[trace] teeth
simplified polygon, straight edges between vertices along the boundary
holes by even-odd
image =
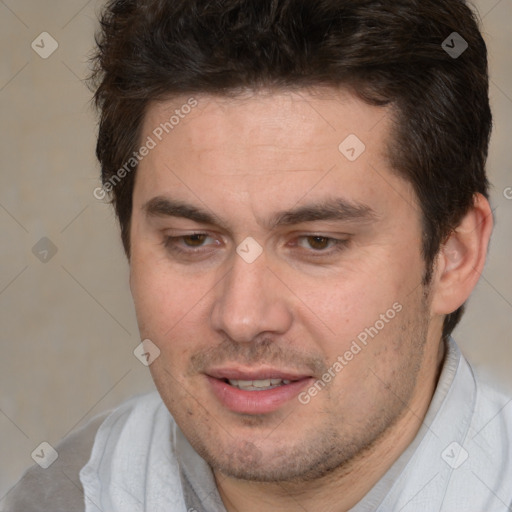
[[[229,382],[231,385],[245,391],[259,391],[263,390],[272,389],[279,386],[288,384],[292,381],[281,379],[274,379],[252,380],[240,380],[230,379]]]

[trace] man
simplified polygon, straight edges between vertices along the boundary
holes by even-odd
[[[111,0],[105,8],[95,64],[96,101],[101,114],[97,151],[104,185],[95,191],[96,197],[112,196],[130,266],[130,279],[144,351],[158,392],[134,399],[64,440],[58,448],[59,458],[48,470],[31,469],[13,492],[9,510],[250,512],[255,511],[506,511],[512,507],[511,400],[475,376],[450,336],[482,271],[492,228],[485,169],[490,127],[486,49],[472,13],[463,1],[322,0]]]

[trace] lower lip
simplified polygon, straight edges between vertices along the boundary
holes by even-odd
[[[222,380],[207,376],[209,382],[215,395],[224,406],[234,412],[253,415],[270,413],[275,411],[288,402],[296,397],[313,379],[311,378],[306,378],[286,384],[270,389],[259,391],[245,391],[231,385]]]

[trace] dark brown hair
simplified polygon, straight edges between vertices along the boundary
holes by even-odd
[[[103,184],[108,183],[138,148],[142,122],[149,102],[183,94],[206,93],[230,95],[242,90],[264,88],[289,88],[322,86],[347,87],[371,105],[392,105],[395,114],[395,127],[389,149],[392,166],[398,174],[413,185],[421,206],[424,231],[422,249],[426,264],[425,284],[429,281],[434,260],[443,242],[473,204],[474,194],[479,192],[487,197],[488,185],[485,170],[491,122],[488,94],[487,51],[472,10],[461,0],[109,0],[103,10],[91,83],[95,91],[95,102],[101,114],[96,154],[101,164]],[[123,243],[128,257],[132,196],[136,164],[111,190],[113,203],[120,223]],[[453,32],[457,32],[469,46],[460,56],[450,55],[441,44],[446,40],[454,47]],[[448,337],[463,313],[462,307],[444,319],[443,337]]]

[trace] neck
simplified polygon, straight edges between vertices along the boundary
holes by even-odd
[[[282,512],[295,512],[299,503],[304,510],[321,510],[327,512],[346,512],[356,505],[382,477],[412,442],[420,429],[435,390],[444,356],[444,344],[440,343],[439,351],[433,357],[435,370],[429,378],[424,375],[419,375],[416,391],[401,417],[379,439],[375,444],[346,464],[327,475],[313,481],[301,482],[287,482],[267,483],[238,480],[224,475],[219,472],[214,473],[220,495],[228,512],[259,512],[263,510],[278,510]]]

